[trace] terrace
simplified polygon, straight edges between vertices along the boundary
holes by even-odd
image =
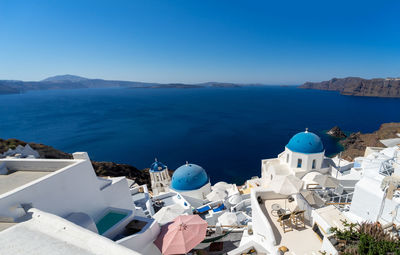
[[[10,173],[6,175],[0,175],[0,195],[1,195],[8,192],[13,190],[19,187],[27,184],[31,182],[47,175],[51,173],[50,172],[38,171],[16,171]]]
[[[0,174],[0,196],[6,193],[33,182],[58,170],[62,169],[77,162],[73,160],[55,160],[33,159],[1,159],[0,163],[3,169],[6,169],[7,174]]]
[[[293,230],[286,229],[286,231],[284,231],[278,220],[279,218],[277,211],[278,207],[284,209],[286,209],[286,213],[294,212],[295,210],[299,210],[296,200],[292,202],[288,202],[288,199],[284,198],[278,198],[276,199],[264,199],[260,205],[262,211],[269,222],[271,226],[274,236],[275,236],[276,246],[280,247],[283,246],[287,247],[289,249],[288,254],[318,254],[318,251],[321,249],[322,241],[313,230],[309,222],[305,219],[305,226],[297,227],[293,226]],[[302,240],[307,240],[307,245],[303,244]]]

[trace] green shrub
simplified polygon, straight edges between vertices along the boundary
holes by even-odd
[[[400,255],[400,240],[398,234],[396,234],[385,231],[379,223],[370,223],[366,222],[359,224],[349,223],[344,220],[343,224],[345,228],[343,230],[336,228],[330,228],[339,244],[337,247],[339,254],[348,255],[352,254],[363,255],[384,255],[391,254]]]

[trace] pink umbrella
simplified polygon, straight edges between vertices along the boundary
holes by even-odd
[[[198,215],[181,215],[176,218],[172,223],[165,225],[161,228],[161,231],[158,237],[154,242],[156,245],[164,255],[175,254],[184,254],[188,252],[201,242],[205,237],[208,224]]]

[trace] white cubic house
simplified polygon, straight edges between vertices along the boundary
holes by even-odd
[[[131,190],[125,177],[103,178],[96,176],[87,153],[73,153],[73,159],[32,159],[12,158],[0,159],[0,254],[150,254],[161,254],[153,243],[159,232],[159,225],[153,219],[137,215]]]

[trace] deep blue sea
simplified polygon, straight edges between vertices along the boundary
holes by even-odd
[[[213,183],[221,180],[240,183],[252,176],[260,175],[261,159],[275,157],[280,153],[293,135],[308,128],[322,137],[327,155],[337,153],[340,149],[336,140],[323,133],[335,125],[339,125],[343,130],[369,132],[376,130],[384,122],[400,121],[400,99],[356,97],[343,96],[335,92],[312,90],[304,90],[293,87],[268,86],[264,87],[180,89],[128,89],[124,88],[34,91],[22,94],[0,96],[0,138],[17,138],[22,140],[46,144],[67,152],[87,151],[92,160],[111,161],[131,164],[140,169],[149,167],[156,157],[174,170],[187,161],[204,166]]]

